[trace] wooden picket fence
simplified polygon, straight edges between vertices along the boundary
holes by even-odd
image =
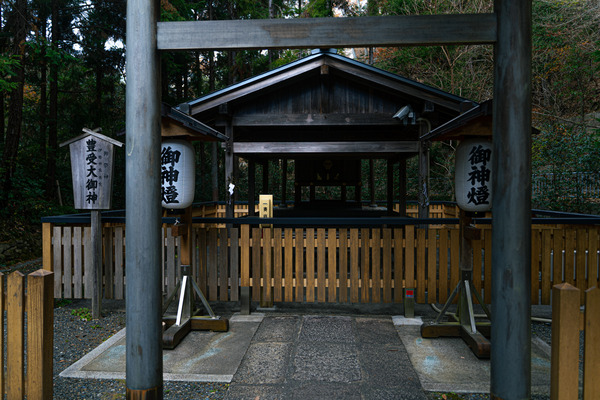
[[[27,291],[25,291],[25,276],[16,270],[6,277],[6,284],[4,276],[0,273],[0,310],[6,310],[6,335],[4,331],[4,324],[0,324],[0,349],[3,355],[6,347],[6,358],[0,356],[0,394],[10,399],[22,399],[26,397],[30,399],[51,399],[53,395],[53,321],[54,299],[52,287],[54,278],[51,272],[44,270],[39,270],[27,275]],[[26,348],[24,339],[27,330]]]
[[[583,293],[585,301],[585,313],[580,315],[580,303],[581,291],[568,283],[564,283],[553,287],[552,316],[551,390],[551,400],[576,400],[580,398],[584,400],[600,399],[600,381],[597,376],[600,368],[600,320],[600,289],[597,287],[589,289]],[[579,372],[580,338],[580,326],[584,331],[584,339],[582,396],[580,396]]]
[[[238,301],[240,286],[252,287],[252,299],[256,301],[262,296],[276,302],[350,302],[373,303],[402,301],[402,288],[414,288],[418,303],[444,302],[458,282],[459,242],[458,226],[441,225],[424,229],[410,225],[394,228],[278,228],[267,230],[242,225],[236,228],[194,227],[195,252],[192,257],[192,275],[210,301]],[[593,225],[533,225],[532,230],[532,304],[550,304],[552,286],[566,281],[582,290],[598,285],[600,227]],[[55,273],[55,297],[76,298],[89,297],[91,260],[85,255],[89,253],[89,227],[44,224],[44,261]],[[104,252],[104,298],[123,299],[126,280],[126,269],[124,263],[125,227],[106,224],[103,230]],[[473,284],[488,304],[491,300],[491,226],[481,225],[481,240],[473,240]],[[174,289],[180,277],[178,261],[179,238],[171,236],[171,227],[165,226],[163,230],[163,291],[168,294]]]

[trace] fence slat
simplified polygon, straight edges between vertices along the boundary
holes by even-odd
[[[326,300],[326,258],[325,259],[326,251],[326,245],[325,228],[318,228],[317,231],[317,298],[318,302],[325,302]]]
[[[273,253],[274,275],[274,286],[273,293],[274,301],[278,302],[282,301],[282,274],[283,270],[282,249],[282,228],[274,228],[274,244]]]
[[[531,304],[539,304],[540,288],[540,233],[539,229],[533,228],[531,231],[531,288],[530,298]]]
[[[348,231],[344,228],[340,228],[339,231],[339,300],[342,304],[348,302]]]
[[[8,275],[7,282],[7,351],[6,355],[7,365],[6,372],[7,382],[7,399],[22,399],[24,394],[24,361],[23,357],[24,351],[24,313],[25,309],[24,284],[24,275],[17,270]]]
[[[217,270],[218,263],[218,247],[217,238],[218,228],[210,228],[208,234],[208,249],[209,253],[208,255],[207,272],[208,294],[208,301],[217,301],[218,269]]]
[[[576,286],[580,291],[580,304],[583,305],[585,300],[585,290],[589,287],[587,283],[586,276],[586,253],[588,242],[587,232],[585,228],[578,228],[576,231],[577,238],[576,241],[576,278],[575,280]]]
[[[123,227],[115,227],[115,299],[124,299],[124,283],[125,278],[124,263],[124,231]]]
[[[114,299],[114,280],[113,257],[113,227],[107,227],[102,230],[104,230],[104,243],[103,247],[104,257],[104,273],[105,277],[104,282],[104,298],[109,299]]]
[[[449,231],[445,227],[439,231],[439,280],[438,284],[439,288],[438,295],[438,301],[443,304],[447,301],[448,295],[448,285],[449,281],[448,270],[448,237]]]
[[[229,247],[227,229],[222,227],[219,231],[219,296],[219,300],[224,301],[228,301],[229,286],[228,282],[229,282],[228,266],[229,260]]]
[[[64,298],[72,298],[72,256],[73,252],[72,239],[72,227],[63,227],[63,236],[62,240],[63,248],[63,267],[62,272],[63,294]]]
[[[315,296],[315,235],[314,228],[306,228],[306,276],[307,280],[306,287],[306,302],[314,302]]]
[[[304,302],[304,263],[303,259],[304,249],[304,228],[296,228],[295,231],[295,292],[295,298],[297,302]]]
[[[392,232],[390,228],[384,228],[383,231],[383,247],[382,251],[383,271],[382,275],[383,283],[383,303],[392,303]]]
[[[574,267],[574,262],[576,243],[576,234],[575,230],[570,229],[566,229],[565,234],[565,282],[575,286],[574,276],[575,272]]]
[[[53,273],[41,269],[28,275],[27,304],[27,319],[28,323],[27,336],[27,398],[32,399],[52,399],[53,390]]]
[[[552,337],[551,360],[551,400],[577,400],[578,396],[579,354],[579,290],[568,283],[553,286],[552,299]]]
[[[598,372],[600,369],[600,338],[600,288],[589,288],[585,293],[585,323],[584,340],[585,346],[584,351],[583,396],[583,400],[594,400],[600,398],[600,379],[598,379]]]
[[[459,280],[460,256],[460,243],[459,236],[460,238],[460,233],[459,229],[451,229],[451,252],[450,259],[451,257],[450,276],[451,274],[450,290],[454,290],[454,289],[458,284]]]
[[[357,303],[359,300],[359,270],[360,266],[359,257],[359,245],[358,229],[353,227],[350,231],[350,276],[351,278],[350,295],[351,293],[350,300],[353,303]]]
[[[52,240],[53,252],[53,269],[55,273],[54,284],[54,294],[55,298],[62,298],[63,294],[62,289],[62,256],[63,252],[62,247],[62,228],[59,226],[55,226],[53,229],[53,236]]]
[[[381,228],[372,228],[372,255],[371,260],[372,282],[371,303],[381,303]]]
[[[484,230],[484,241],[485,245],[484,262],[484,302],[487,304],[491,304],[491,287],[492,283],[491,280],[492,275],[491,271],[492,267],[492,232],[491,228],[489,228]]]
[[[394,236],[393,240],[394,252],[394,264],[393,268],[394,290],[394,303],[401,303],[403,300],[402,292],[403,288],[404,266],[404,256],[403,235],[404,229],[400,228],[394,228]]]
[[[331,228],[327,230],[328,267],[327,277],[328,295],[328,302],[335,302],[337,299],[337,232],[337,228]]]
[[[167,294],[171,294],[175,290],[176,286],[176,272],[175,268],[176,258],[175,238],[172,234],[172,229],[167,227],[166,232],[166,244],[167,248],[166,253],[166,268]]]
[[[437,249],[438,251],[437,237],[438,229],[429,229],[428,235],[428,239],[427,246],[428,244],[427,259],[427,289],[428,295],[427,302],[431,304],[436,302],[437,298],[436,292],[437,280]]]
[[[552,243],[553,253],[553,280],[552,282],[553,286],[561,283],[564,281],[563,272],[563,264],[562,260],[563,254],[562,250],[564,249],[564,230],[559,228],[552,229],[553,239]]]
[[[541,287],[542,291],[541,296],[541,304],[550,304],[551,280],[551,229],[542,229],[541,260],[541,266],[542,280]]]
[[[273,300],[272,299],[272,272],[273,267],[272,262],[272,228],[263,228],[263,271],[263,289],[262,302],[266,304],[271,304]]]
[[[415,288],[415,228],[411,225],[407,225],[405,228],[405,288]]]
[[[262,253],[261,244],[261,239],[262,229],[258,227],[253,227],[252,232],[252,293],[251,297],[253,301],[260,301],[260,297],[261,285],[260,281],[261,265],[261,257]]]
[[[417,229],[417,239],[416,243],[417,247],[417,262],[416,266],[417,272],[417,292],[416,301],[420,303],[425,303],[425,290],[427,286],[426,279],[425,280],[427,266],[426,263],[426,236],[428,229],[420,228],[422,229]]]
[[[362,228],[360,231],[361,235],[361,242],[360,240],[361,248],[360,283],[361,285],[361,303],[368,303],[369,301],[370,259],[370,229],[366,228]]]
[[[91,299],[92,295],[93,268],[92,252],[91,231],[91,227],[84,227],[84,269],[83,267],[84,273],[83,279],[84,283],[84,288],[83,292],[84,298]]]
[[[285,270],[284,281],[284,286],[285,301],[290,302],[294,301],[293,300],[293,237],[291,228],[284,228],[284,266]]]
[[[230,228],[230,253],[229,257],[230,261],[230,284],[231,288],[230,293],[230,301],[239,301],[239,235],[239,228]]]

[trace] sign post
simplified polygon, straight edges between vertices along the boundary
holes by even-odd
[[[90,210],[91,216],[92,270],[91,290],[92,300],[92,318],[97,319],[101,318],[102,278],[102,227],[100,210],[110,209],[112,204],[112,179],[114,164],[114,145],[121,147],[122,143],[99,133],[100,129],[92,130],[83,128],[84,134],[61,144],[61,148],[69,144],[73,185],[74,205],[76,209]]]

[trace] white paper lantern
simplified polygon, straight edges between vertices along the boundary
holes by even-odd
[[[462,141],[456,150],[455,159],[455,191],[457,204],[462,210],[475,212],[491,210],[492,202],[492,144],[490,140],[479,138],[477,139],[470,139]]]
[[[181,209],[186,208],[192,204],[194,198],[195,182],[195,167],[194,150],[192,146],[189,142],[182,140],[167,140],[162,143],[161,152],[161,185],[162,207],[172,209]]]

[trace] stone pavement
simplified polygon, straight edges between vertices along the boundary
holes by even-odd
[[[266,316],[251,342],[247,352],[231,383],[227,399],[362,399],[426,399],[418,377],[412,366],[405,347],[402,343],[390,318],[318,315],[287,315],[283,316]]]

